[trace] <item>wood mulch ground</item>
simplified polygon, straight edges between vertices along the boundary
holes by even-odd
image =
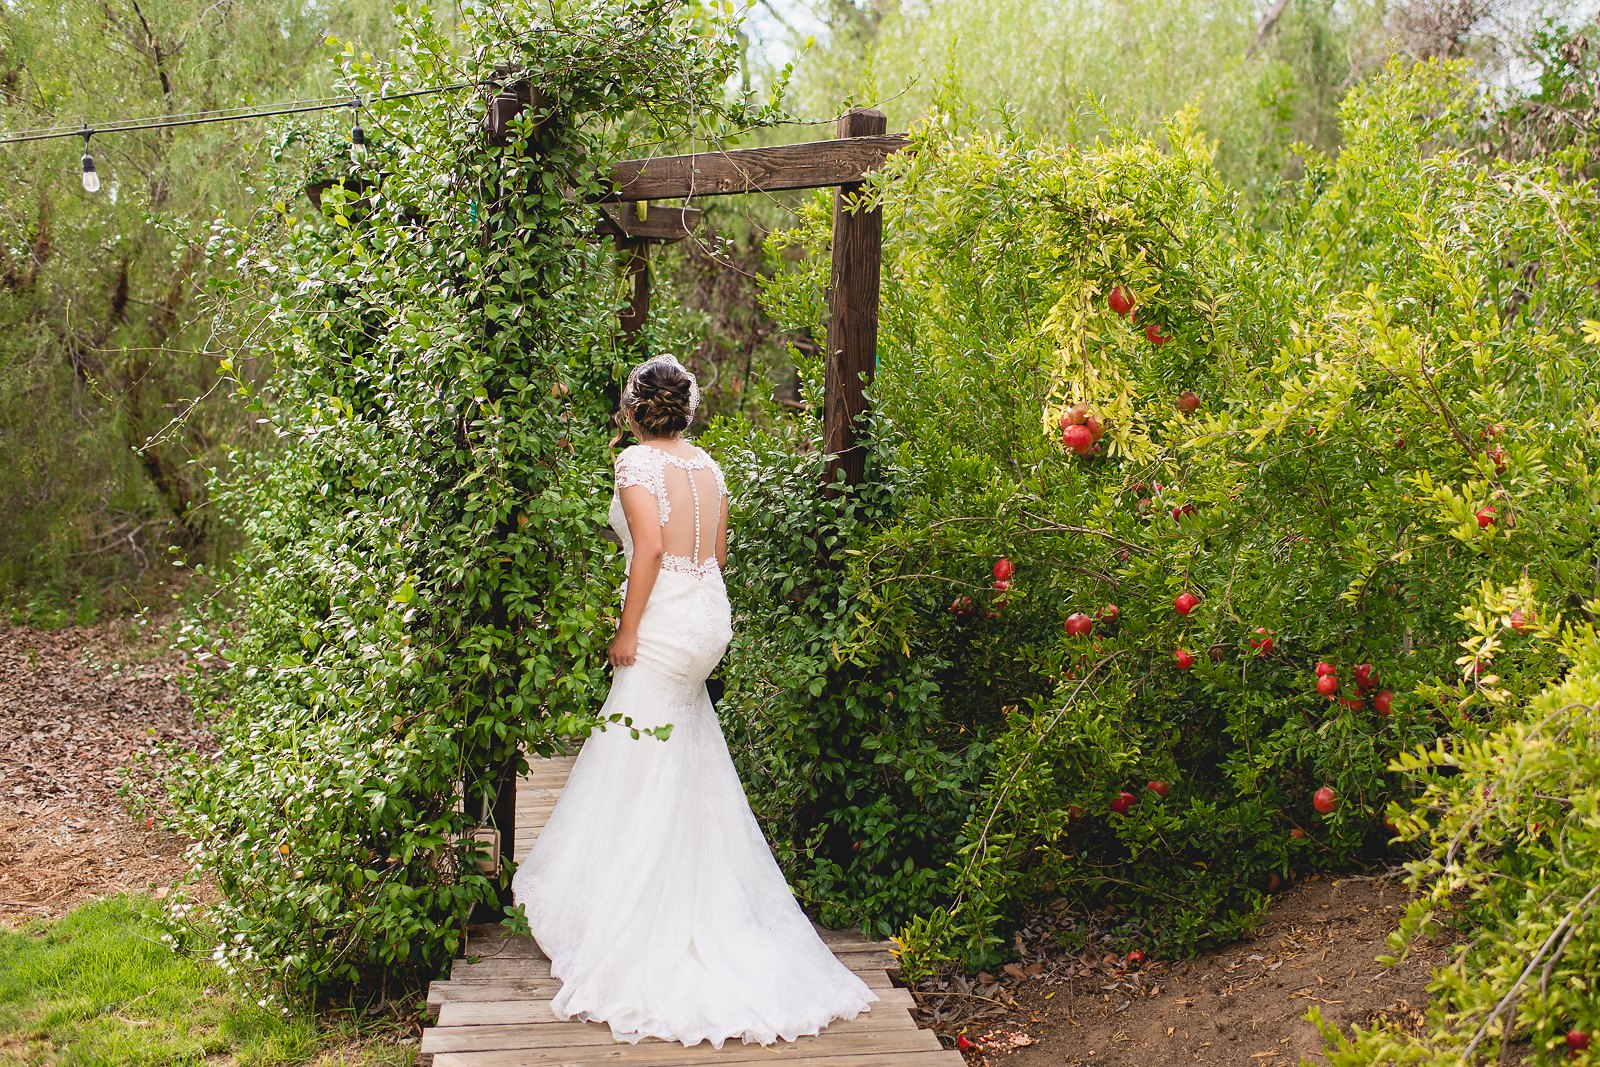
[[[206,736],[172,678],[181,664],[146,627],[123,618],[94,626],[50,631],[0,625],[0,924],[57,916],[86,901],[125,890],[165,891],[183,872],[183,841],[146,823],[149,815],[118,792],[141,754],[150,760],[135,781],[146,792],[165,766],[159,749],[170,741],[192,748],[206,746]]]
[[[1318,1057],[1322,1042],[1304,1015],[1314,1005],[1343,1029],[1383,1019],[1419,1026],[1431,970],[1445,960],[1444,948],[1425,948],[1391,971],[1376,963],[1407,899],[1390,878],[1306,878],[1276,898],[1261,925],[1249,938],[1188,961],[1147,960],[1136,968],[1108,951],[1070,952],[1057,948],[1047,915],[1023,931],[1013,961],[1002,974],[952,975],[917,989],[921,1020],[953,1041],[963,1035],[973,1044],[965,1055],[972,1067],[1067,1067],[1166,1064],[1205,1067],[1285,1067]],[[135,786],[148,794],[164,767],[159,750],[168,742],[203,749],[209,741],[172,679],[181,665],[151,630],[120,620],[51,632],[0,625],[0,924],[60,915],[83,902],[124,890],[166,891],[184,871],[183,841],[149,824],[144,810],[121,794],[126,768],[137,767]]]

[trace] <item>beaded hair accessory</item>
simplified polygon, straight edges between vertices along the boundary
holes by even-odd
[[[697,409],[700,399],[700,391],[695,376],[672,355],[659,355],[646,360],[634,367],[630,372],[622,393],[622,402],[625,408],[631,409],[636,404],[636,382],[642,372],[651,367],[665,365],[674,368],[688,380],[690,385],[689,414],[691,421]]]

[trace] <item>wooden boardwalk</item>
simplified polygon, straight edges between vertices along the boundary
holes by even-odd
[[[435,981],[429,988],[428,1007],[436,1022],[422,1033],[421,1062],[438,1067],[598,1067],[602,1065],[670,1067],[783,1061],[789,1067],[963,1067],[960,1053],[943,1049],[933,1032],[919,1028],[910,1014],[911,993],[893,985],[889,973],[896,964],[883,943],[867,942],[856,933],[818,930],[834,952],[880,996],[870,1011],[855,1019],[833,1023],[819,1035],[763,1046],[732,1041],[719,1050],[704,1043],[691,1047],[649,1038],[635,1044],[615,1042],[605,1024],[556,1020],[549,1005],[560,984],[550,976],[548,961],[531,938],[506,936],[502,928],[490,926],[471,930],[463,958],[455,961],[448,980]],[[574,762],[572,757],[536,761],[518,788],[515,860],[523,860],[549,816]]]

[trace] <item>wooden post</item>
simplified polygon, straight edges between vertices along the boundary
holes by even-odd
[[[647,322],[650,299],[650,283],[648,257],[648,239],[639,237],[625,237],[617,240],[617,247],[624,257],[624,272],[633,285],[629,302],[620,315],[621,326],[629,346],[637,349],[642,347],[642,332]]]
[[[492,796],[466,797],[468,803],[488,801],[488,825],[499,831],[499,869],[492,875],[500,912],[513,906],[511,858],[514,854],[516,838],[517,783],[524,760],[520,752],[513,749],[496,757],[488,770]],[[511,142],[511,122],[530,108],[543,107],[543,93],[524,78],[507,85],[497,79],[484,116],[484,134],[491,145],[503,147]],[[497,188],[487,204],[482,205],[480,247],[486,254],[492,244],[496,220],[502,216],[505,195]],[[472,917],[474,921],[495,921],[500,917],[495,909],[479,904]],[[543,121],[530,137],[529,150],[537,151],[539,138],[544,129]],[[503,603],[495,602],[492,612],[501,626],[505,623]],[[494,334],[494,320],[484,316],[485,341]]]
[[[835,492],[841,471],[846,485],[860,484],[865,474],[865,451],[858,438],[869,406],[864,392],[875,376],[883,216],[878,208],[851,210],[851,200],[861,194],[864,182],[849,182],[838,187],[835,196],[828,324],[826,338],[823,448],[827,456],[825,478],[830,493]],[[874,109],[855,109],[839,120],[838,133],[841,138],[883,135],[888,127],[885,114]]]

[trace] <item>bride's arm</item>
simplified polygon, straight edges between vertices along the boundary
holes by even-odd
[[[619,495],[634,547],[628,577],[626,597],[616,636],[610,646],[608,657],[613,666],[631,665],[637,653],[639,624],[660,571],[664,548],[657,504],[650,490],[644,486],[630,485],[619,489]]]

